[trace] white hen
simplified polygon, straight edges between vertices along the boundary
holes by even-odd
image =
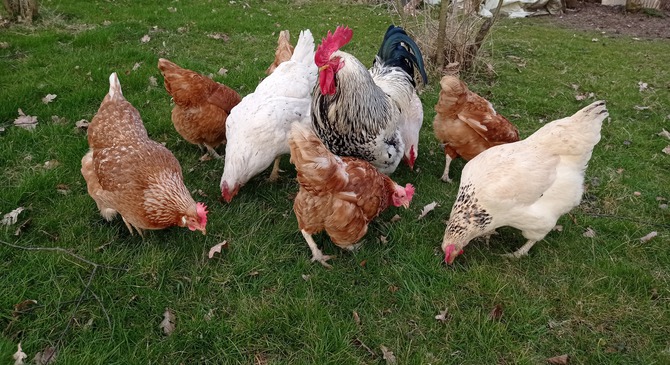
[[[584,174],[593,149],[600,139],[601,122],[609,115],[604,101],[598,101],[579,111],[572,116],[548,123],[526,139],[521,141],[492,147],[478,155],[466,164],[462,172],[461,181],[457,198],[453,206],[442,244],[446,263],[451,264],[470,240],[485,235],[502,226],[511,226],[520,230],[528,242],[508,257],[523,257],[536,242],[543,239],[555,225],[560,216],[568,212],[580,203],[583,191]]]
[[[310,30],[304,30],[300,34],[296,47],[290,60],[282,63],[266,78],[258,85],[254,92],[244,97],[240,103],[232,109],[226,123],[227,139],[224,170],[220,184],[223,198],[229,203],[240,188],[252,178],[267,168],[276,158],[290,152],[288,141],[292,122],[298,122],[305,125],[311,125],[310,108],[311,94],[317,79],[317,67],[314,61],[314,41]]]

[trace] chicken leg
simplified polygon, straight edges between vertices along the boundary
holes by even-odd
[[[520,258],[524,256],[527,256],[528,252],[533,246],[537,241],[533,240],[528,240],[523,246],[516,251],[512,253],[502,255],[503,257],[512,258]]]
[[[312,257],[311,262],[317,261],[321,263],[325,267],[329,269],[333,267],[327,263],[327,260],[335,258],[336,256],[323,255],[322,251],[318,248],[311,235],[304,230],[300,230],[307,243],[309,247],[312,252]]]
[[[223,159],[223,157],[217,153],[215,149],[211,146],[205,143],[203,143],[204,146],[209,154],[214,158],[219,159]]]
[[[275,158],[274,164],[270,176],[268,180],[272,182],[278,181],[279,177],[279,173],[284,171],[279,168],[281,155]]]

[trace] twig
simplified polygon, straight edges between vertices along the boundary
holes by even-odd
[[[585,213],[584,212],[585,215],[593,217],[606,218],[611,218],[630,221],[631,222],[653,226],[659,227],[668,228],[670,229],[670,225],[668,224],[664,224],[651,222],[628,217],[612,215],[607,214]]]
[[[24,246],[16,245],[0,240],[0,244],[1,243],[10,247],[24,250],[33,251],[55,251],[67,254],[77,259],[94,267],[99,267],[105,269],[109,269],[123,271],[127,272],[130,270],[128,268],[124,268],[111,266],[102,265],[89,260],[85,258],[60,247],[28,247]]]

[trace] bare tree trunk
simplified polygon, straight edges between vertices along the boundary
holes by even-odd
[[[448,7],[450,2],[446,0],[441,0],[439,18],[439,22],[437,39],[436,44],[436,52],[434,56],[434,60],[438,69],[441,73],[445,63],[445,51],[446,27],[448,12]]]
[[[489,33],[491,28],[496,21],[499,15],[503,2],[503,0],[500,0],[492,16],[485,21],[482,25],[480,29],[475,38],[474,43],[470,46],[467,54],[465,58],[465,63],[463,67],[464,71],[465,70],[469,69],[472,65],[481,46],[485,38]]]

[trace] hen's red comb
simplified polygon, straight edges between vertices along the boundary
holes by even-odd
[[[315,62],[318,67],[320,67],[328,63],[330,56],[340,48],[348,43],[351,39],[353,35],[352,29],[346,26],[338,26],[334,33],[328,32],[326,37],[322,39],[322,43],[318,47],[315,53]]]
[[[198,202],[196,205],[196,211],[199,217],[200,223],[204,226],[206,225],[207,221],[207,212],[208,214],[207,207],[202,203]]]

